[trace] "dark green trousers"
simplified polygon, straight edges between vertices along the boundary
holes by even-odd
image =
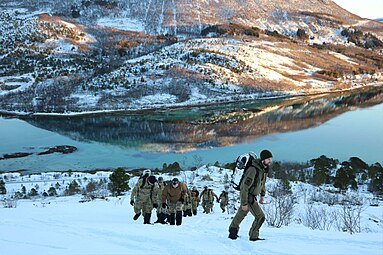
[[[239,226],[243,220],[247,215],[250,212],[255,218],[250,229],[249,234],[249,238],[251,239],[255,239],[259,237],[259,230],[265,220],[265,215],[255,198],[251,199],[249,198],[251,200],[251,204],[249,200],[248,209],[248,211],[243,211],[241,206],[238,210],[229,227],[230,228],[234,228],[239,230]]]

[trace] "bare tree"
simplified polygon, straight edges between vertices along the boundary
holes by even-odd
[[[288,189],[289,186],[279,180],[277,183],[269,192],[271,195],[271,203],[265,204],[264,209],[266,216],[266,220],[269,225],[275,227],[279,228],[284,225],[287,226],[292,222],[293,218],[294,206],[297,199],[291,194],[291,190]]]
[[[3,207],[6,208],[16,208],[18,203],[18,199],[16,198],[4,198],[2,202],[3,202]]]
[[[324,206],[325,205],[316,206],[313,204],[308,204],[305,209],[305,213],[301,218],[304,225],[314,230],[314,229],[325,230],[330,230],[334,224],[336,220],[337,215],[336,217],[337,212],[329,208]]]
[[[363,210],[363,205],[353,205],[353,204],[349,202],[345,202],[337,214],[338,218],[337,219],[337,226],[340,231],[348,232],[348,233],[352,234],[361,232],[361,214]]]

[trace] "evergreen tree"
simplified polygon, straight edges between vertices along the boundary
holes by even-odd
[[[284,176],[282,168],[280,162],[274,162],[271,167],[271,176],[276,179],[282,179]]]
[[[57,192],[55,188],[54,187],[50,187],[47,192],[48,194],[48,196],[56,196],[57,194]]]
[[[305,170],[301,169],[299,173],[299,178],[297,179],[301,182],[306,182],[306,177]]]
[[[370,179],[370,183],[368,187],[368,191],[379,194],[382,194],[383,192],[383,168],[379,163],[375,163],[375,164],[369,167],[368,170],[369,175]]]
[[[29,193],[29,196],[34,197],[32,196],[37,196],[38,194],[37,190],[34,188],[32,188]]]
[[[80,193],[81,190],[79,184],[75,181],[77,180],[73,180],[69,185],[66,191],[67,194],[69,195],[73,195],[75,194]]]
[[[339,188],[341,192],[342,191],[345,191],[349,186],[353,189],[356,190],[358,186],[357,187],[356,176],[355,172],[352,168],[351,162],[345,161],[341,163],[341,168],[337,170],[336,176],[334,178],[334,187]]]
[[[348,178],[347,170],[345,167],[341,167],[341,168],[337,170],[336,176],[334,178],[334,186],[335,188],[339,188],[340,191],[344,191],[347,189],[349,181]]]
[[[324,155],[323,155],[319,157],[320,158],[310,160],[311,165],[314,167],[314,171],[312,181],[315,185],[328,184],[330,183],[330,174],[331,170],[336,168],[338,161],[334,159],[330,158],[328,158]]]
[[[109,178],[111,182],[110,182],[109,186],[109,190],[111,191],[113,195],[118,196],[129,189],[128,181],[130,178],[129,176],[123,168],[117,168],[110,176]]]
[[[359,172],[362,170],[367,170],[368,168],[368,164],[364,162],[364,161],[357,157],[351,157],[349,160],[349,161],[351,165],[351,167],[354,171]]]

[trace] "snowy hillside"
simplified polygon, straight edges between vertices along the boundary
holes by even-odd
[[[308,203],[313,197],[317,198],[327,193],[310,185],[297,182],[291,183],[292,197],[296,198],[292,220],[288,225],[278,228],[270,226],[270,221],[266,222],[261,229],[261,237],[266,238],[266,241],[249,242],[248,234],[253,218],[250,214],[244,221],[239,232],[240,238],[234,241],[227,238],[231,215],[221,212],[219,204],[215,202],[213,214],[203,214],[200,206],[196,216],[184,217],[182,226],[158,225],[142,225],[142,217],[133,222],[133,209],[129,202],[130,192],[120,197],[107,196],[103,199],[87,200],[84,196],[76,195],[60,197],[48,196],[43,198],[39,195],[31,199],[19,199],[13,208],[0,208],[0,216],[2,228],[0,235],[0,245],[4,254],[86,254],[251,254],[289,254],[293,255],[310,254],[358,255],[363,254],[380,255],[382,251],[383,216],[380,203],[370,207],[372,195],[361,190],[357,193],[349,191],[345,196],[362,201],[361,211],[360,224],[360,233],[351,234],[339,231],[342,221],[327,218],[329,211],[341,213],[342,205],[337,204],[330,206],[320,202]],[[98,182],[108,177],[111,172],[79,173],[75,172],[71,173],[44,173],[40,175],[21,176],[17,173],[5,173],[0,176],[6,180],[6,187],[9,193],[20,190],[21,185],[25,186],[27,191],[37,186],[40,192],[56,185],[59,195],[71,181],[75,180],[84,188],[91,182]],[[204,166],[193,172],[186,172],[177,177],[186,180],[189,187],[196,186],[200,191],[204,185],[211,186],[218,196],[224,188],[230,170]],[[270,220],[272,214],[268,213],[273,205],[272,191],[278,181],[270,178],[266,185],[268,190],[266,203],[262,206]],[[308,212],[321,212],[318,216],[324,225],[316,228],[307,224],[314,219],[307,218]],[[136,182],[138,177],[132,176],[128,184],[132,187]],[[175,176],[161,175],[168,181]],[[156,220],[155,211],[153,211],[151,222]]]
[[[38,1],[35,6],[30,6],[29,1],[16,2],[8,0],[0,3],[0,111],[15,113],[60,113],[92,111],[112,111],[222,103],[268,97],[318,93],[355,88],[382,82],[383,45],[382,34],[383,26],[380,22],[360,19],[337,6],[331,1],[312,0],[309,4],[305,1],[191,1],[56,1],[52,0]],[[246,10],[260,10],[252,12]]]

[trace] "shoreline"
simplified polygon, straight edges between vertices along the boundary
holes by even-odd
[[[160,111],[169,110],[179,110],[191,108],[211,107],[228,104],[245,103],[260,101],[268,101],[281,99],[282,100],[287,100],[297,98],[324,96],[330,94],[339,94],[373,89],[379,87],[383,87],[383,82],[374,83],[370,83],[363,86],[359,86],[355,88],[351,88],[339,90],[332,90],[323,92],[301,93],[294,94],[287,92],[281,92],[281,96],[273,95],[249,99],[230,100],[222,102],[207,102],[198,104],[198,101],[194,104],[178,105],[167,105],[159,106],[153,105],[146,108],[134,109],[133,108],[129,109],[101,110],[77,112],[56,113],[30,112],[14,112],[0,109],[0,117],[25,119],[34,118],[70,118],[93,117],[98,117],[116,115],[129,115],[133,116],[135,115],[140,116],[153,114]],[[248,95],[238,95],[239,97],[244,96],[250,96]],[[274,94],[279,92],[270,92]]]

